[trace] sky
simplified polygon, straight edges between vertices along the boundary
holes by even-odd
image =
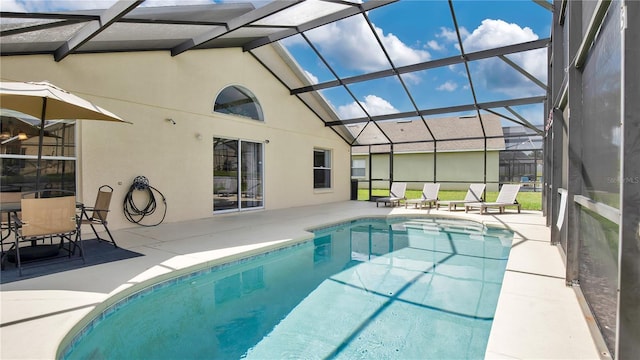
[[[373,30],[361,14],[308,31],[304,34],[324,59],[319,58],[300,34],[281,41],[303,69],[311,83],[320,83],[336,79],[332,71],[343,78],[391,68],[387,55],[396,67],[460,55],[461,51],[448,2],[441,0],[405,0],[368,11]],[[504,61],[494,58],[470,63],[471,80],[462,64],[402,75],[403,84],[394,76],[348,86],[348,90],[342,87],[323,90],[322,94],[342,120],[366,116],[361,106],[371,115],[381,115],[414,110],[414,103],[422,110],[474,103],[470,88],[473,82],[477,102],[485,102],[544,95],[545,91]],[[452,0],[465,53],[550,37],[551,12],[530,0]],[[59,11],[73,9],[107,8],[116,0],[0,0],[2,11]],[[543,49],[518,54],[506,55],[508,59],[546,84],[547,52]],[[544,120],[542,105],[516,107],[514,110],[534,124],[542,124]],[[211,0],[147,0],[142,6],[160,6],[211,3]],[[374,32],[387,49],[386,55],[378,45]],[[264,6],[263,2],[254,2],[256,6]],[[513,118],[508,111],[499,111]],[[404,86],[410,90],[411,98],[406,92]],[[325,61],[331,66],[331,71],[326,65]]]
[[[401,1],[370,11],[368,15],[377,35],[388,50],[389,56],[396,67],[453,56],[460,56],[460,48],[448,3],[444,1]],[[532,1],[517,0],[507,1],[454,1],[453,4],[465,53],[550,37],[551,12]],[[307,37],[339,76],[347,77],[391,68],[384,53],[380,50],[372,31],[362,16],[356,16],[307,32]],[[474,101],[463,64],[404,75],[403,79],[419,108],[426,109],[468,104]],[[514,98],[544,95],[544,90],[502,60],[492,59],[470,63],[471,77],[479,103]],[[413,110],[412,102],[400,82],[391,77],[353,86],[349,88],[372,116]],[[336,79],[320,59],[316,57],[300,36],[290,38],[283,42],[292,55],[298,60],[312,82],[320,83]],[[546,84],[547,50],[538,50],[520,54],[508,55],[509,59]],[[340,87],[321,92],[343,119],[363,117],[364,113],[353,99],[348,100],[348,92]],[[543,123],[542,105],[517,109],[525,118],[537,124]]]

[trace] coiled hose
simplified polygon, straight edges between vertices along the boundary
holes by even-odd
[[[158,225],[163,222],[166,215],[167,207],[165,196],[157,189],[149,185],[149,182],[147,178],[143,176],[137,176],[134,180],[127,193],[124,200],[123,205],[125,217],[131,222],[143,226],[147,226],[149,227]],[[142,224],[141,222],[144,218],[154,214],[157,208],[156,198],[154,192],[158,194],[162,197],[162,201],[164,205],[164,212],[160,220],[154,224]],[[135,191],[146,191],[148,199],[147,203],[143,208],[139,208],[134,202],[133,195]]]

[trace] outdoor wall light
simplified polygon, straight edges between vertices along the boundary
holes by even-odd
[[[28,138],[27,134],[23,132],[19,132],[18,137],[19,140],[27,140]]]
[[[267,138],[265,141],[265,144],[269,144],[270,142]]]
[[[165,119],[165,120],[173,125],[176,125],[176,123],[172,118],[169,118]]]
[[[2,132],[0,135],[0,139],[3,140],[9,139],[11,136],[12,135],[8,132]]]

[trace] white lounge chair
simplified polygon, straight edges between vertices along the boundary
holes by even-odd
[[[506,207],[513,206],[517,207],[518,213],[522,212],[521,211],[521,205],[517,202],[516,198],[520,188],[520,184],[504,184],[501,189],[495,202],[478,202],[465,204],[465,212],[475,208],[479,208],[481,214],[487,214],[489,208],[498,208],[500,213],[504,213]]]
[[[438,195],[440,186],[440,183],[424,183],[422,193],[420,198],[412,199],[407,199],[405,202],[405,208],[407,208],[408,204],[414,204],[415,208],[419,206],[421,210],[427,204],[431,209],[438,199]]]
[[[389,203],[392,208],[396,203],[399,207],[401,200],[406,200],[405,196],[406,188],[407,184],[403,182],[394,182],[391,186],[390,192],[390,196],[386,197],[383,197],[376,199],[376,207],[378,207],[380,202],[384,203],[385,205]]]
[[[469,203],[475,202],[479,202],[483,201],[482,195],[485,189],[486,185],[481,183],[477,183],[473,184],[470,184],[469,188],[464,199],[462,200],[436,201],[436,210],[442,205],[447,205],[449,211],[457,209],[457,205],[463,205]]]

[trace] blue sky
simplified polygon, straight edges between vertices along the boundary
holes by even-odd
[[[447,1],[403,1],[370,11],[369,16],[380,39],[389,50],[389,55],[396,66],[400,66],[460,55],[460,50]],[[465,53],[550,37],[551,13],[533,1],[453,1]],[[383,52],[378,49],[375,38],[363,18],[359,16],[350,18],[307,32],[308,37],[339,76],[350,76],[391,68]],[[464,65],[456,65],[405,75],[403,79],[419,108],[426,109],[468,104],[473,102]],[[478,101],[484,102],[543,95],[545,91],[500,59],[490,59],[471,63],[470,70]],[[413,105],[399,82],[393,76],[366,83],[350,86],[350,90],[372,115],[411,111]],[[283,43],[308,73],[313,82],[325,82],[335,78],[300,39],[291,38]],[[547,50],[538,50],[506,57],[540,80],[546,82]],[[322,92],[343,119],[361,117],[365,114],[341,87]],[[514,108],[532,123],[543,124],[542,105]],[[512,118],[512,113],[500,111]]]
[[[448,2],[444,0],[403,0],[368,12],[377,35],[387,48],[389,57],[396,67],[437,59],[461,55],[451,16]],[[465,53],[550,37],[551,12],[530,0],[454,0],[453,4]],[[390,68],[390,63],[378,46],[372,31],[362,16],[358,15],[304,33],[339,76],[347,77]],[[468,104],[473,102],[466,70],[462,64],[403,75],[403,79],[420,110]],[[478,101],[484,102],[543,95],[544,90],[500,59],[488,59],[470,63],[470,70]],[[372,116],[413,110],[413,105],[397,78],[390,77],[353,85],[349,89]],[[335,80],[334,76],[299,35],[280,41],[298,62],[312,84]],[[74,9],[107,8],[116,0],[1,0],[2,11],[50,11]],[[338,87],[321,91],[342,119],[356,118],[366,116],[358,104],[343,87]],[[508,55],[508,59],[546,83],[547,50],[536,50],[525,53]],[[534,124],[542,124],[544,117],[541,105],[514,108],[518,113]],[[211,0],[146,0],[144,6],[155,6],[211,3]],[[259,7],[266,2],[253,2]],[[499,111],[511,117],[507,111]]]

